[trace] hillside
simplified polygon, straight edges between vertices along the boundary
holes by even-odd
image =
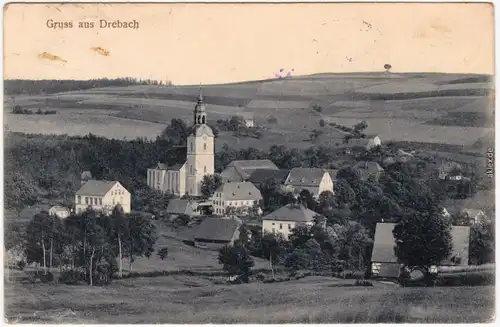
[[[365,119],[368,123],[367,134],[378,134],[383,141],[394,140],[401,141],[458,145],[478,151],[474,144],[493,131],[493,107],[490,100],[494,87],[490,77],[481,75],[437,74],[420,73],[416,74],[366,73],[336,74],[327,73],[283,79],[241,83],[203,86],[204,97],[209,113],[209,123],[244,112],[253,112],[257,125],[263,128],[263,139],[236,138],[230,133],[222,132],[217,146],[225,142],[236,147],[253,147],[266,149],[273,144],[283,144],[301,148],[323,143],[327,140],[338,137],[338,131],[327,125],[322,128],[324,134],[312,142],[309,137],[311,130],[318,129],[320,119],[349,127]],[[182,118],[189,122],[199,86],[128,85],[96,88],[43,95],[20,95],[5,97],[5,123],[10,131],[33,133],[49,133],[79,135],[91,133],[112,138],[134,138],[138,137],[155,138],[172,118]],[[28,109],[57,110],[57,115],[14,115],[10,112],[15,104]],[[277,117],[277,125],[268,124],[269,115]],[[321,106],[322,112],[313,111],[313,105]]]

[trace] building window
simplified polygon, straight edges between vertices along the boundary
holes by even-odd
[[[85,197],[85,204],[89,205],[87,204],[89,204],[88,201],[88,197]]]
[[[191,164],[190,167],[190,174],[193,174],[193,168]]]
[[[291,229],[291,224],[288,224],[288,229]]]
[[[190,143],[190,146],[191,150],[189,151],[193,152],[194,150],[194,145],[192,140]]]
[[[205,142],[203,148],[205,151],[207,148],[207,146]]]
[[[102,198],[99,198],[99,205],[102,205]]]
[[[272,225],[274,226],[275,224],[273,221]]]
[[[280,229],[280,231],[283,227],[283,226],[281,223],[279,227]]]
[[[205,165],[204,167],[204,173],[208,172],[207,171],[207,167]]]
[[[81,196],[77,196],[77,203],[80,204],[81,204]]]

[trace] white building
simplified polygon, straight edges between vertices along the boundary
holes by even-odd
[[[49,215],[57,217],[61,219],[63,219],[67,218],[70,214],[70,210],[68,208],[61,206],[59,206],[55,205],[57,206],[52,206],[49,210]]]
[[[114,207],[119,203],[122,207],[124,213],[131,213],[131,197],[130,192],[126,189],[117,181],[105,181],[89,180],[75,193],[75,212],[78,214],[90,208],[97,211],[101,211],[107,214],[111,213]]]
[[[230,207],[239,213],[243,214],[248,213],[248,210],[258,204],[262,197],[260,190],[255,187],[251,182],[236,182],[234,183],[226,183],[219,187],[214,193],[212,200],[213,213],[216,215],[225,215]]]
[[[276,234],[281,233],[286,240],[289,236],[294,228],[300,225],[313,226],[315,222],[314,223],[314,218],[319,214],[299,204],[290,204],[279,209],[262,218],[262,233],[272,233]]]
[[[334,193],[332,176],[328,170],[320,168],[293,168],[289,173],[283,185],[283,191],[288,192],[300,193],[303,190],[308,190],[313,197],[317,198],[322,192],[327,191]]]
[[[212,129],[206,124],[207,120],[206,109],[201,92],[194,110],[194,123],[190,134],[187,139],[187,157],[184,163],[168,167],[168,166],[159,162],[155,168],[148,169],[147,174],[147,184],[152,188],[171,193],[178,196],[188,195],[195,196],[201,196],[201,183],[204,176],[214,174],[214,135]]]

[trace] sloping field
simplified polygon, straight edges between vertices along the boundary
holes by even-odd
[[[270,130],[264,130],[262,139],[237,139],[230,133],[222,133],[218,143],[226,142],[232,146],[242,147],[247,145],[265,149],[274,144],[286,144],[303,147],[317,144],[307,140],[311,130],[319,128],[319,119],[351,127],[365,119],[368,124],[367,134],[379,134],[382,141],[395,140],[463,145],[471,146],[488,131],[485,126],[492,128],[493,116],[481,114],[492,108],[488,96],[493,88],[488,76],[441,74],[354,73],[350,74],[319,74],[288,79],[260,81],[244,83],[203,86],[204,100],[207,106],[209,122],[213,123],[218,119],[225,119],[244,111],[253,113],[258,126],[267,126]],[[69,92],[45,96],[22,96],[6,99],[5,107],[8,113],[15,104],[35,111],[39,108],[57,110],[57,115],[5,115],[5,122],[11,131],[37,133],[65,133],[71,135],[93,134],[114,138],[156,137],[172,118],[180,118],[190,122],[192,118],[192,112],[200,87],[195,86],[143,86],[111,87]],[[267,123],[270,114],[275,116],[279,122],[272,126]],[[314,104],[322,106],[322,113],[311,110]],[[327,135],[331,126],[327,125],[321,129]]]
[[[492,287],[463,287],[401,288],[394,285],[375,282],[373,287],[361,287],[349,286],[353,281],[322,277],[307,277],[302,280],[270,284],[256,283],[241,285],[214,285],[209,279],[183,276],[170,276],[153,278],[136,278],[117,281],[106,287],[87,287],[83,286],[6,284],[5,294],[6,300],[5,312],[9,322],[28,323],[67,323],[132,324],[181,323],[186,324],[223,323],[270,323],[274,324],[295,323],[471,323],[490,322],[494,312],[494,291]]]

